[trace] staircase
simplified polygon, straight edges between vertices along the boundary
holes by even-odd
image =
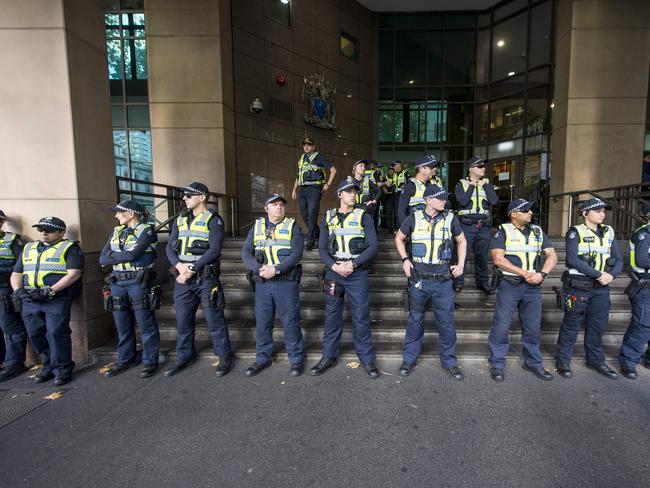
[[[370,298],[373,339],[379,361],[386,358],[401,358],[401,348],[408,316],[402,305],[402,291],[407,284],[392,240],[382,232],[379,251],[374,261],[370,282]],[[255,332],[254,297],[245,276],[247,270],[241,259],[242,238],[227,238],[224,244],[221,266],[221,280],[226,293],[227,302],[226,317],[234,350],[239,358],[255,358]],[[455,298],[460,307],[455,313],[458,340],[457,355],[461,361],[477,360],[486,361],[489,354],[487,340],[492,318],[495,296],[488,298],[474,287],[473,260],[470,255],[466,268],[466,287]],[[321,290],[320,277],[323,267],[317,251],[306,251],[303,258],[303,275],[301,285],[301,322],[308,362],[317,361],[322,351],[324,296]],[[552,239],[560,262],[544,283],[542,290],[543,311],[542,324],[542,352],[546,360],[553,358],[557,336],[563,313],[556,308],[552,285],[559,285],[565,259],[564,239]],[[617,357],[620,344],[629,322],[630,303],[623,291],[630,280],[624,273],[612,284],[610,322],[603,339],[608,360]],[[168,362],[175,357],[175,314],[172,302],[172,286],[167,284],[162,301],[162,307],[157,313],[161,336],[161,354]],[[422,360],[437,359],[438,342],[432,313],[428,312],[425,323],[425,337]],[[214,357],[202,312],[199,307],[196,336],[197,346],[202,356]],[[349,314],[346,306],[342,342],[342,360],[356,359]],[[509,358],[519,357],[521,350],[519,318],[516,313],[511,330]],[[101,362],[117,359],[114,342],[91,351],[91,356]],[[276,358],[285,360],[281,320],[276,319],[274,331]],[[574,357],[584,357],[582,342],[584,337],[579,334]]]

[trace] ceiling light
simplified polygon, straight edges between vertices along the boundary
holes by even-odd
[[[280,0],[281,2],[281,3],[285,4],[289,4],[289,0]]]
[[[498,40],[497,42],[497,46],[499,47],[503,47],[505,45],[505,41],[503,40]]]
[[[415,82],[415,80],[410,80],[409,79],[408,84],[414,84]]]
[[[513,76],[516,74],[514,73],[516,72],[512,71],[508,73],[508,76]]]
[[[512,141],[508,141],[500,143],[497,146],[497,150],[500,152],[504,152],[512,150],[514,147],[514,142]]]
[[[345,96],[348,98],[352,98],[352,94],[350,93],[349,93]]]
[[[550,108],[553,109],[555,106],[554,102],[550,104]]]

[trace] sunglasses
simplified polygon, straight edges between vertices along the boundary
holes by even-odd
[[[56,232],[57,232],[56,230],[44,227],[37,227],[36,229],[38,233],[49,234]]]
[[[478,164],[480,165],[475,165],[474,167],[482,169],[485,168],[485,164]]]
[[[200,196],[197,194],[184,193],[183,196],[183,198],[188,199],[190,199],[196,196]]]

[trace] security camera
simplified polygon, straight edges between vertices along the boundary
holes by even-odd
[[[260,113],[263,111],[263,105],[259,98],[255,98],[251,103],[249,108],[251,112]]]

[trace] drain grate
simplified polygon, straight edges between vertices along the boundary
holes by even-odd
[[[45,388],[43,389],[10,389],[0,390],[0,428],[3,428],[12,422],[50,401],[45,398],[57,392],[62,393],[66,390],[52,388]]]

